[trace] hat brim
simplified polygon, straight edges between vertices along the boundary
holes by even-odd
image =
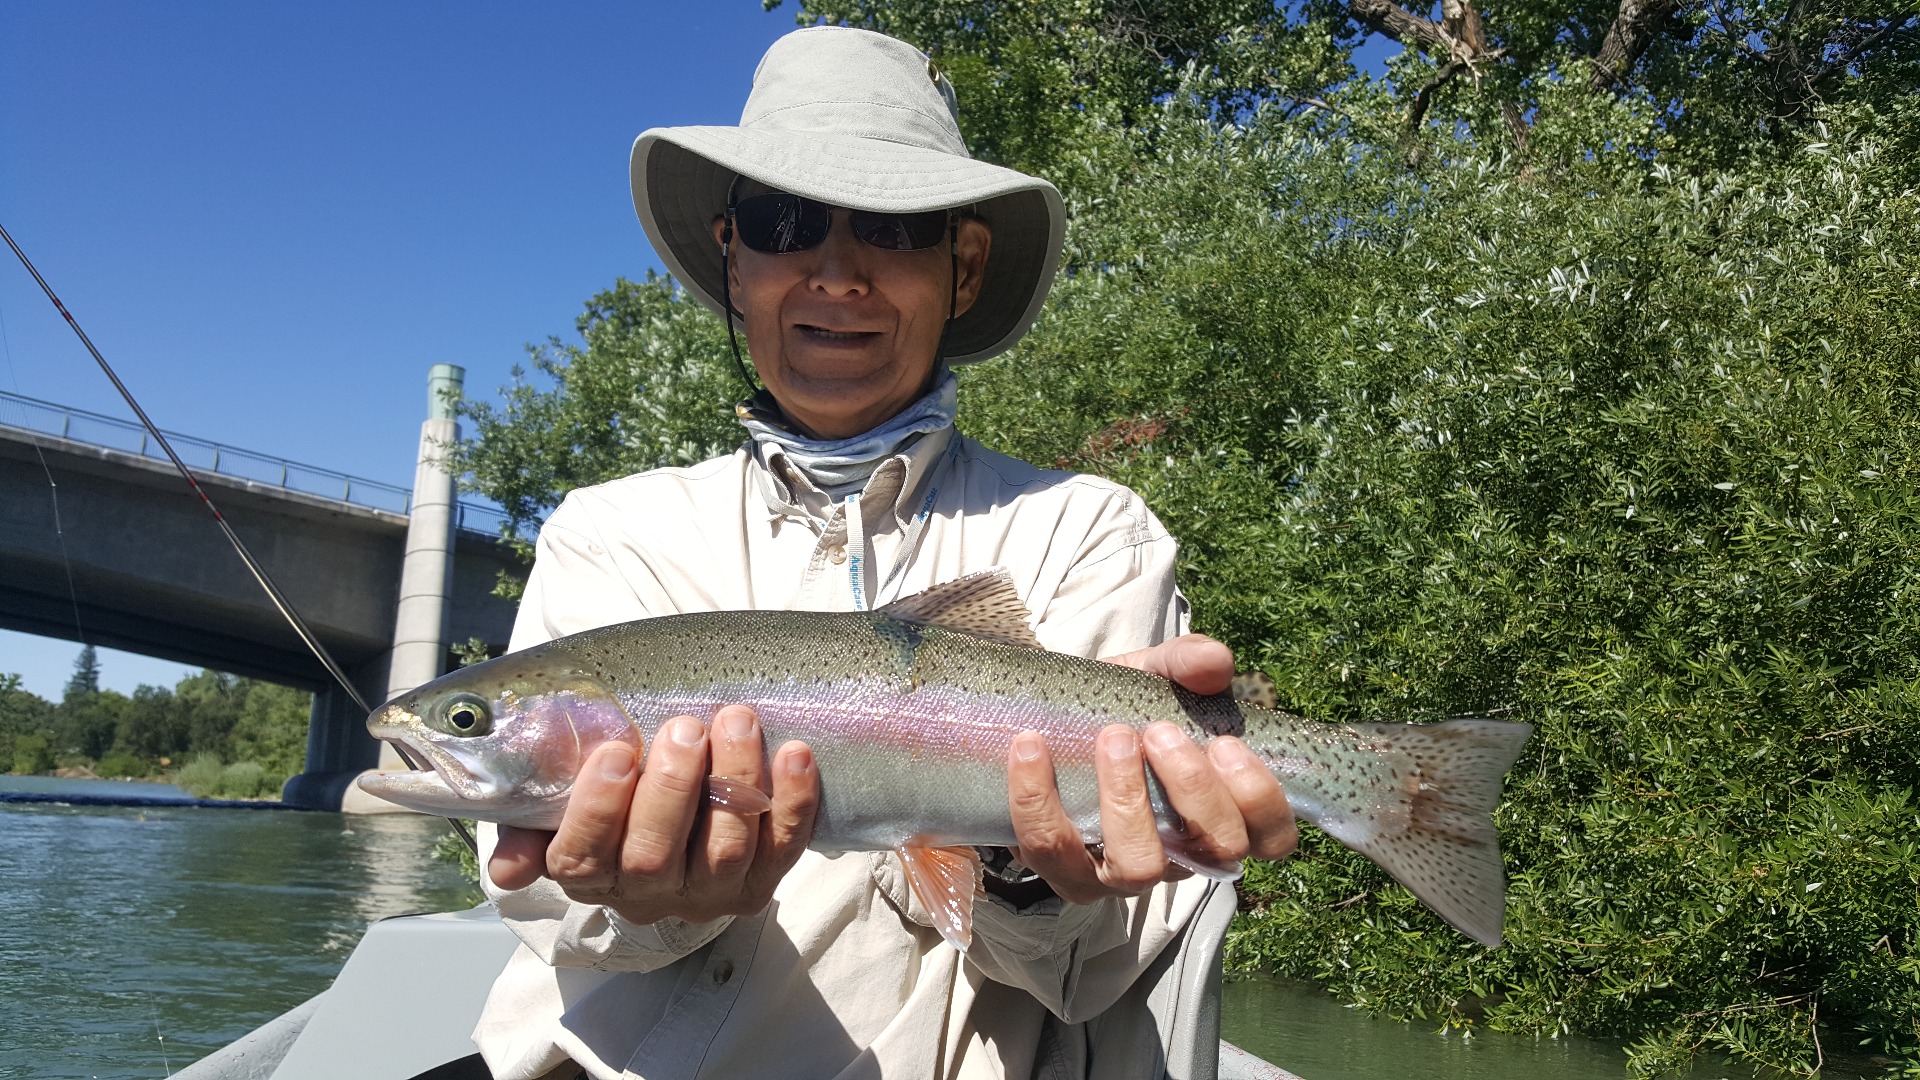
[[[635,141],[630,164],[632,193],[637,216],[668,270],[709,308],[721,314],[722,261],[710,224],[725,208],[728,189],[736,173],[784,191],[854,209],[897,213],[970,206],[992,229],[992,242],[981,295],[947,332],[946,360],[954,365],[984,360],[1010,348],[1030,327],[1045,300],[1058,264],[1064,236],[1065,211],[1058,191],[1047,181],[992,164],[879,139],[724,127],[651,128]]]

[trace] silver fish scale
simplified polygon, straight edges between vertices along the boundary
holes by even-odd
[[[1087,841],[1099,838],[1098,791],[1092,760],[1095,735],[1107,723],[1175,722],[1200,741],[1239,734],[1282,782],[1294,812],[1376,861],[1451,922],[1488,945],[1500,942],[1503,873],[1491,816],[1503,775],[1530,734],[1529,725],[1465,719],[1434,725],[1324,724],[1214,696],[1198,696],[1145,672],[874,613],[762,612],[671,615],[588,631],[442,677],[406,699],[409,711],[440,694],[475,692],[490,700],[527,703],[562,690],[577,696],[609,691],[648,738],[665,718],[686,713],[708,719],[724,704],[755,706],[770,748],[792,738],[807,741],[820,765],[822,807],[811,846],[828,851],[953,844],[1004,845],[1013,841],[1007,802],[1007,759],[1013,737],[1028,729],[1047,736],[1063,804]],[[1179,822],[1162,797],[1156,808],[1177,851]]]
[[[707,718],[721,705],[737,702],[755,706],[771,749],[789,738],[809,742],[823,773],[823,807],[815,846],[857,848],[929,835],[978,844],[1011,842],[1005,769],[1012,738],[1023,730],[1038,730],[1048,738],[1065,807],[1089,842],[1099,839],[1098,792],[1092,761],[1094,734],[1111,722],[1142,728],[1161,719],[1178,724],[1202,742],[1224,734],[1241,735],[1282,777],[1304,815],[1377,813],[1381,771],[1399,772],[1354,731],[1191,692],[1138,670],[897,620],[882,613],[703,612],[588,631],[547,648],[565,647],[573,666],[594,674],[613,687],[648,736],[665,718],[685,712]],[[1157,807],[1171,828],[1177,818],[1161,797]],[[909,772],[920,780],[904,787],[894,779]]]

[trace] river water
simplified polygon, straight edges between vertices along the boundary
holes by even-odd
[[[179,807],[122,807],[0,802],[0,1078],[163,1077],[326,988],[370,921],[388,916],[469,906],[478,896],[450,865],[430,858],[444,824],[413,816],[352,817],[301,812]],[[1418,1075],[1422,1080],[1621,1080],[1625,1073],[1619,1048],[1585,1040],[1531,1040],[1489,1034],[1471,1040],[1368,1017],[1312,989],[1261,979],[1229,980],[1222,1005],[1226,1038],[1310,1080],[1361,1080]],[[176,795],[176,788],[103,781],[58,781],[0,776],[0,791]],[[1700,1078],[1734,1075],[1703,1069]]]
[[[454,868],[429,857],[444,824],[410,815],[353,818],[291,811],[0,803],[0,1078],[164,1077],[327,987],[371,919],[467,906],[476,898]],[[183,794],[163,785],[59,781],[72,794]],[[55,781],[0,776],[0,790],[47,790]]]

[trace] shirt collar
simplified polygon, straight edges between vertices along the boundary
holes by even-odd
[[[915,438],[900,452],[880,463],[858,496],[863,514],[869,521],[890,520],[903,529],[919,509],[918,500],[930,476],[953,443],[955,435],[952,425]],[[788,461],[784,450],[777,445],[757,441],[748,444],[749,469],[771,519],[795,518],[825,525],[841,512],[832,498],[809,480],[802,470]]]

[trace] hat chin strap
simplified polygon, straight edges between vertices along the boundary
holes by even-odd
[[[743,360],[734,323],[735,309],[731,303],[730,290],[730,250],[734,227],[736,201],[735,196],[739,178],[738,173],[729,188],[722,235],[722,295],[724,311],[723,318],[726,324],[732,356],[738,372],[746,386],[750,397],[760,392],[761,388],[754,380]],[[949,315],[942,329],[929,379],[938,373],[943,364],[948,335],[956,316],[957,306],[957,216],[949,211],[950,281]]]
[[[730,248],[734,230],[736,203],[736,194],[739,178],[738,173],[729,187],[722,234],[722,268],[723,318],[726,324],[732,356],[739,374],[747,386],[750,397],[758,393],[759,389],[744,363],[738,344],[734,323],[735,310],[730,299]]]

